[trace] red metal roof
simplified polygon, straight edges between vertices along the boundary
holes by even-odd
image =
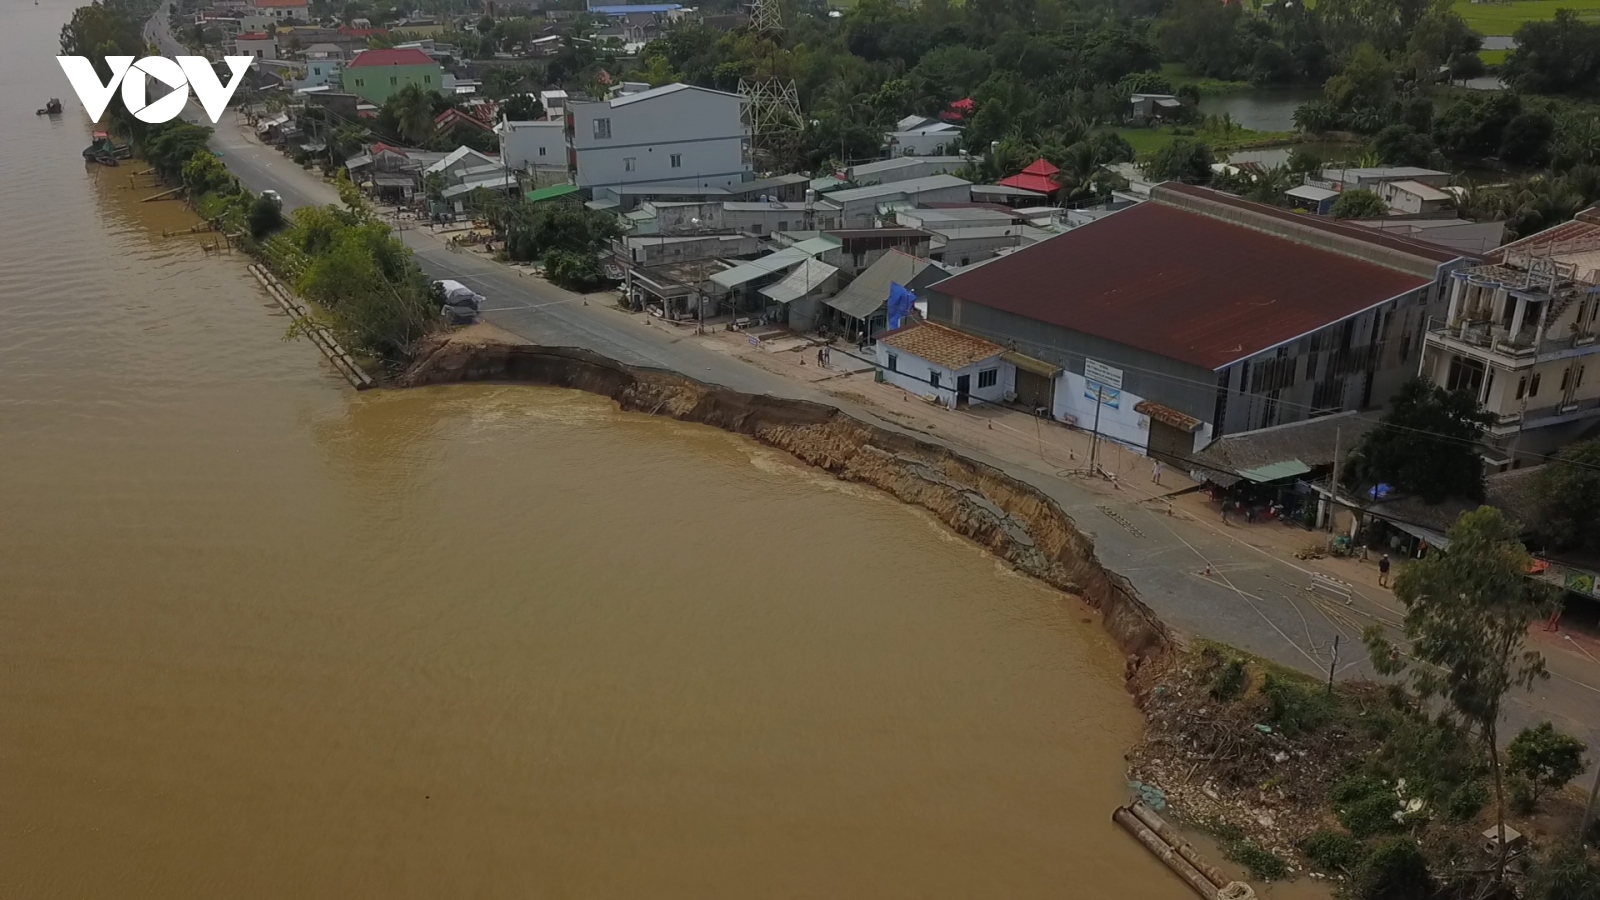
[[[998,185],[1049,194],[1055,193],[1061,187],[1054,180],[1053,176],[1059,172],[1058,168],[1046,160],[1041,158],[1025,168],[1019,173],[999,181]]]
[[[420,50],[413,48],[396,48],[369,50],[356,54],[345,67],[350,68],[380,66],[399,66],[428,65],[433,63],[432,59]]]
[[[1328,325],[1388,299],[1430,283],[1427,279],[1149,200],[938,283],[933,289],[952,297],[1042,321],[1213,370]]]

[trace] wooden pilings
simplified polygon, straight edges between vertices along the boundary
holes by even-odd
[[[1205,900],[1253,900],[1254,892],[1246,883],[1229,880],[1222,872],[1205,860],[1201,854],[1173,828],[1140,800],[1128,806],[1120,807],[1114,811],[1112,819],[1145,846]]]
[[[303,332],[324,354],[337,371],[359,391],[373,387],[376,382],[356,363],[354,359],[322,325],[317,324],[310,311],[285,289],[271,273],[259,264],[253,264],[249,266],[251,272],[284,311],[298,322],[306,322]]]

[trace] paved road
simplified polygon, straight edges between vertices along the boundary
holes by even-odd
[[[1337,669],[1340,678],[1371,675],[1359,639],[1361,629],[1377,619],[1399,620],[1391,595],[1357,596],[1354,605],[1313,600],[1306,591],[1310,572],[1246,545],[1220,526],[1170,518],[1137,503],[1106,497],[1068,478],[959,446],[960,451],[1037,486],[1057,501],[1082,529],[1094,536],[1101,561],[1133,582],[1143,599],[1174,628],[1229,643],[1293,668],[1325,675],[1332,661],[1334,636],[1342,642]],[[643,325],[647,318],[619,313],[603,298],[584,305],[583,298],[473,254],[451,251],[425,232],[406,230],[400,235],[430,276],[464,281],[488,298],[485,319],[529,339],[545,344],[588,348],[628,363],[661,367],[740,390],[826,402],[887,428],[904,430],[872,412],[712,349],[671,326]],[[1600,747],[1600,664],[1560,651],[1548,654],[1555,677],[1530,695],[1517,695],[1508,711],[1509,732],[1544,718]],[[229,112],[217,128],[213,146],[248,189],[276,189],[289,209],[339,201],[333,187],[252,138]],[[168,54],[181,50],[171,36],[156,28],[152,35]]]

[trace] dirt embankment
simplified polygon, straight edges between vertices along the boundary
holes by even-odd
[[[862,422],[829,405],[744,393],[710,385],[671,372],[628,366],[587,350],[536,346],[491,326],[481,325],[431,340],[396,384],[401,387],[476,381],[519,382],[574,389],[609,397],[623,408],[717,427],[783,450],[842,479],[869,484],[934,513],[951,528],[1041,580],[1081,598],[1101,612],[1106,629],[1129,657],[1129,676],[1144,663],[1165,654],[1174,644],[1168,631],[1125,580],[1099,565],[1092,541],[1079,531],[1058,505],[1036,489],[986,465],[962,457],[949,449]]]

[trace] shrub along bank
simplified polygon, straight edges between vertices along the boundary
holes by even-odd
[[[318,305],[317,317],[351,352],[385,365],[406,362],[417,340],[438,327],[441,301],[430,279],[419,269],[410,253],[373,214],[354,186],[341,178],[339,185],[342,204],[300,209],[285,217],[277,201],[247,191],[207,147],[211,128],[176,122],[144,128],[135,140],[142,155],[170,183],[182,185],[193,208],[239,246],[259,259],[298,294]]]

